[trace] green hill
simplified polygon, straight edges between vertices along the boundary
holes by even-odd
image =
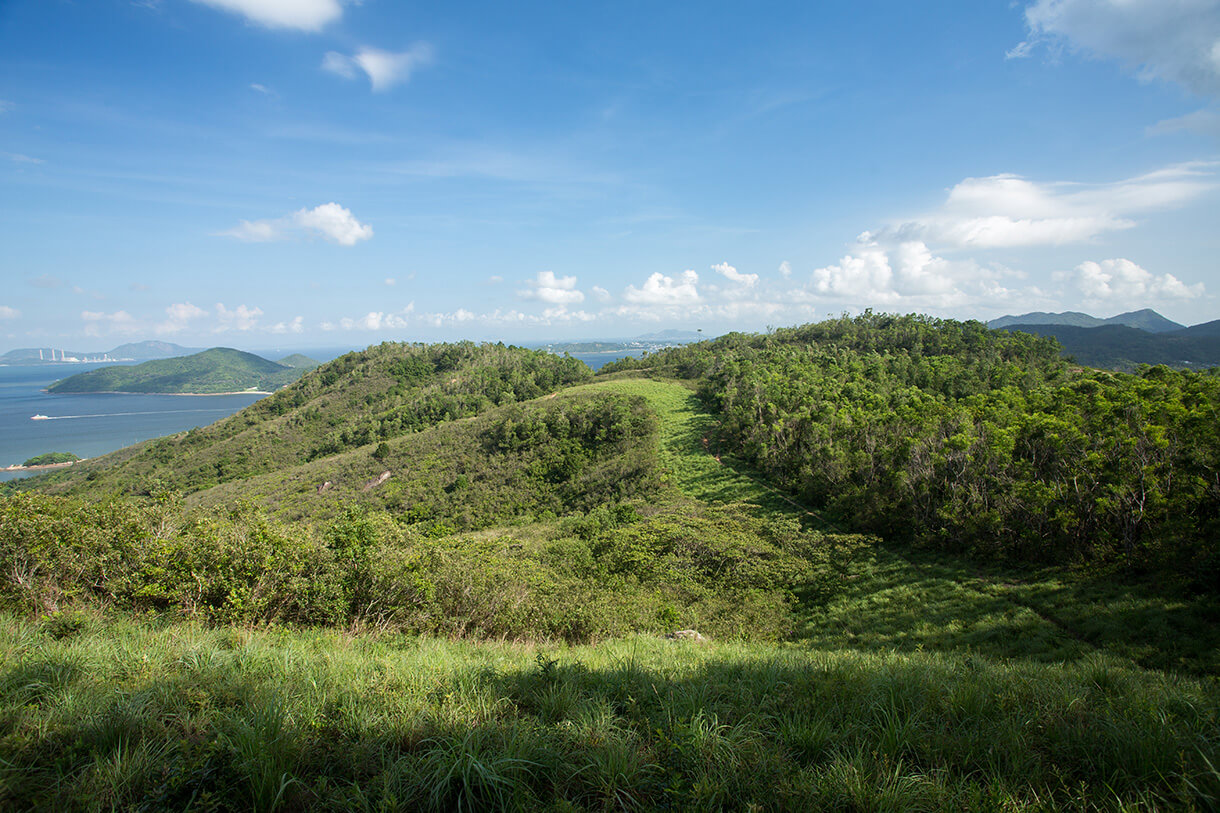
[[[154,360],[133,366],[109,367],[75,375],[52,384],[47,391],[55,393],[116,392],[182,394],[196,394],[250,391],[272,391],[294,381],[304,370],[278,364],[249,353],[229,348],[213,348],[190,356]]]
[[[299,353],[296,353],[280,359],[276,362],[282,366],[309,370],[320,366],[320,362]]]

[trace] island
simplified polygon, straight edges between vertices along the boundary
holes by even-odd
[[[296,354],[279,363],[237,349],[217,347],[188,356],[154,360],[132,366],[104,368],[71,376],[56,382],[46,389],[52,393],[126,393],[196,395],[213,394],[268,393],[293,382],[319,363]]]

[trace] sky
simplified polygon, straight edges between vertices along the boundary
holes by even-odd
[[[760,331],[865,310],[983,319],[1035,310],[1082,310],[1102,317],[1148,306],[1185,325],[1220,319],[1220,0],[829,1],[817,2],[414,3],[407,0],[0,0],[0,349],[56,345],[91,351],[141,339],[242,347],[338,345],[465,338],[522,341],[631,336],[663,329]]]

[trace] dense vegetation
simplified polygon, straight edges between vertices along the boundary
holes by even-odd
[[[80,460],[79,456],[68,452],[51,452],[34,456],[26,460],[22,465],[26,467],[42,466],[73,462]]]
[[[1215,567],[1218,378],[1151,367],[1135,377],[1082,370],[1061,361],[1055,342],[969,323],[868,315],[757,336],[735,335],[614,365],[596,379],[575,360],[498,345],[384,345],[338,359],[221,423],[7,486],[0,524],[0,805],[24,809],[374,810],[417,809],[1213,809],[1220,801],[1220,626],[1210,569]],[[663,640],[660,635],[692,627],[711,640]]]
[[[134,366],[112,366],[74,375],[54,383],[47,390],[53,393],[126,392],[179,394],[186,393],[222,393],[248,390],[273,391],[297,379],[308,365],[285,366],[249,353],[229,348],[213,348],[193,355],[148,361]]]
[[[1076,369],[1059,360],[1056,344],[1022,333],[992,332],[981,324],[867,314],[759,336],[735,336],[607,366],[606,372],[645,369],[699,380],[703,397],[720,418],[719,443],[812,505],[829,511],[849,527],[938,548],[1035,561],[1125,561],[1132,566],[1171,574],[1197,588],[1216,589],[1220,575],[1220,377],[1149,368],[1135,376]]]

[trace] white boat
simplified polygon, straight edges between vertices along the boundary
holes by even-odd
[[[36,414],[31,416],[31,420],[49,420],[51,417],[40,414]]]

